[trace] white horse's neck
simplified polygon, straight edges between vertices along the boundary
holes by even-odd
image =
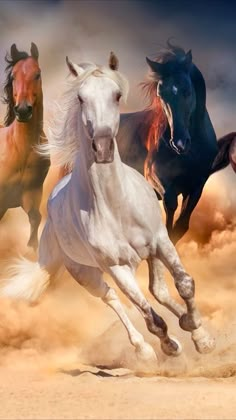
[[[124,182],[124,168],[120,158],[116,142],[115,142],[114,159],[112,163],[99,164],[94,161],[93,153],[91,149],[90,139],[82,138],[80,144],[80,149],[75,164],[72,175],[72,184],[75,184],[79,197],[83,197],[83,203],[86,203],[86,207],[94,208],[103,210],[104,206],[109,207],[110,211],[115,211],[116,208],[120,214],[120,203],[125,193]]]

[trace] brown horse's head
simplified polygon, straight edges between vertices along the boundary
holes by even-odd
[[[19,51],[14,43],[11,47],[10,54],[6,59],[8,65],[6,71],[8,71],[7,80],[4,90],[5,94],[5,101],[8,105],[8,110],[5,122],[8,126],[15,118],[20,122],[24,123],[29,121],[33,114],[33,110],[37,102],[42,102],[42,96],[41,73],[38,62],[38,57],[39,55],[37,46],[33,43],[31,43],[31,55]]]

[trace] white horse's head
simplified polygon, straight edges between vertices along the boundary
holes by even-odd
[[[76,92],[81,111],[81,118],[85,136],[90,145],[96,163],[108,163],[113,161],[114,157],[114,140],[118,132],[120,115],[119,108],[119,102],[122,96],[127,96],[128,84],[126,80],[118,71],[118,59],[112,52],[109,61],[109,68],[97,66],[89,63],[77,65],[66,58],[67,65],[73,77],[79,81],[75,85]]]

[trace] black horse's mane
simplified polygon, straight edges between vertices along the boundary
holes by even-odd
[[[205,81],[201,72],[196,65],[192,62],[190,72],[190,76],[195,90],[196,96],[196,122],[202,119],[206,110],[206,90]],[[186,52],[181,46],[174,45],[167,40],[167,46],[159,50],[156,55],[155,61],[162,63],[172,62],[173,64],[180,65],[186,57]],[[160,113],[162,112],[162,107],[160,101],[156,95],[157,82],[157,78],[155,72],[151,72],[149,79],[141,83],[142,90],[143,90],[146,97],[149,101],[148,109],[155,107],[157,112]],[[164,121],[164,114],[162,119]]]
[[[148,80],[140,84],[144,93],[149,102],[148,106],[145,110],[152,110],[152,116],[153,120],[150,125],[149,132],[149,141],[156,143],[163,135],[167,127],[167,119],[161,103],[160,98],[156,96],[157,83],[158,79],[156,73],[152,72]],[[204,79],[202,74],[195,64],[192,62],[190,70],[190,77],[195,90],[196,100],[196,106],[192,123],[196,129],[203,120],[206,110],[206,88]],[[173,62],[173,68],[179,68],[183,62],[186,56],[186,53],[183,48],[172,44],[168,40],[167,47],[161,49],[156,55],[155,62],[164,63]]]
[[[16,63],[23,59],[29,58],[29,54],[23,51],[17,51],[17,55],[14,55],[14,59],[10,54],[6,53],[5,60],[7,64],[5,71],[6,73],[6,79],[4,85],[4,90],[3,103],[7,105],[7,110],[6,115],[4,119],[4,126],[8,126],[14,121],[15,117],[14,110],[13,111],[14,105],[13,97],[12,76],[12,70]]]
[[[164,64],[168,62],[172,62],[173,64],[180,65],[186,57],[186,53],[184,49],[180,46],[174,45],[169,41],[167,41],[167,46],[159,50],[156,55],[155,60],[160,63]],[[200,71],[196,66],[193,62],[190,71],[190,76],[197,94],[200,91],[203,103],[205,107],[206,99],[206,95],[205,82],[203,77]],[[152,72],[150,78],[141,84],[142,88],[145,92],[145,96],[150,99],[150,105],[152,105],[153,101],[156,96],[157,76],[156,78],[155,72]]]

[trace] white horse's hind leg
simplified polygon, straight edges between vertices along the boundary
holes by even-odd
[[[185,301],[187,309],[187,313],[182,314],[179,319],[179,323],[182,329],[192,332],[192,338],[196,348],[201,353],[211,352],[215,346],[215,340],[211,338],[207,332],[203,329],[200,315],[196,308],[195,299],[194,301],[195,287],[194,280],[187,274],[182,265],[173,243],[169,239],[166,229],[163,228],[157,246],[157,256],[169,270],[173,276],[175,284],[181,298]]]
[[[167,308],[179,318],[185,313],[185,308],[174,300],[170,295],[166,282],[165,282],[163,269],[164,267],[162,263],[157,257],[151,257],[147,260],[149,268],[149,289],[151,293],[157,300],[161,304]]]
[[[81,285],[90,293],[95,297],[99,297],[115,311],[126,329],[131,343],[135,348],[137,356],[144,362],[157,362],[155,352],[149,344],[145,342],[143,337],[135,328],[129,319],[114,289],[110,288],[102,278],[102,273],[99,269],[81,265],[79,265],[67,260],[66,263],[66,267],[70,273],[80,285]]]
[[[167,326],[163,319],[155,313],[153,309],[142,293],[131,270],[128,266],[115,266],[110,269],[110,273],[116,282],[125,295],[135,304],[142,314],[145,320],[147,326],[150,332],[157,336],[160,340],[162,349],[164,353],[170,356],[175,356],[180,354],[181,350],[181,346],[179,342],[175,339],[169,337],[167,331]]]
[[[39,257],[38,259],[40,266],[47,270],[50,275],[56,274],[59,269],[62,265],[62,257],[59,245],[56,237],[51,219],[48,217],[41,236],[39,244]]]

